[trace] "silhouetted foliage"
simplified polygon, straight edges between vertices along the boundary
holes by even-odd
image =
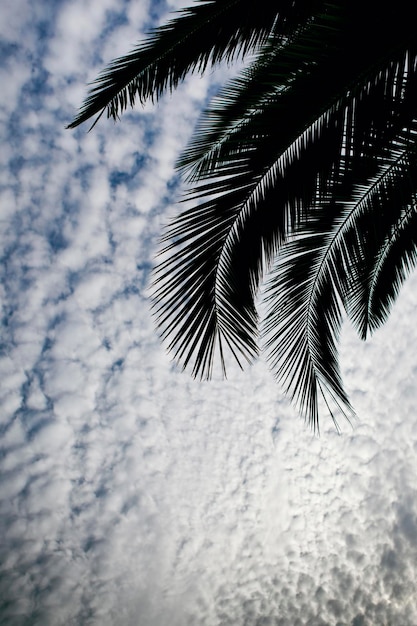
[[[210,377],[216,351],[224,368],[225,351],[230,351],[239,363],[252,360],[257,355],[258,321],[255,302],[264,271],[269,271],[266,287],[268,311],[262,325],[263,341],[272,369],[300,410],[315,428],[318,424],[318,396],[321,392],[332,414],[339,409],[348,416],[353,411],[342,385],[338,363],[337,342],[344,313],[348,314],[362,339],[384,322],[405,278],[416,263],[417,227],[416,197],[417,187],[417,47],[412,3],[401,1],[382,6],[380,2],[281,0],[199,0],[169,23],[157,29],[130,54],[113,62],[98,78],[71,128],[104,111],[116,120],[129,104],[157,99],[165,90],[172,90],[190,72],[202,72],[213,65],[252,53],[251,63],[217,95],[202,115],[192,140],[177,164],[192,186],[193,207],[180,214],[164,235],[166,258],[156,270],[155,297],[158,324],[176,359],[200,377]]]

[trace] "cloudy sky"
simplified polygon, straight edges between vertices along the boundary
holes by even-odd
[[[65,130],[85,94],[85,86],[109,60],[128,51],[148,29],[187,1],[111,0],[11,0],[0,4],[0,105],[1,135],[0,208],[2,332],[0,342],[1,401],[0,422],[0,625],[191,626],[417,625],[417,544],[417,331],[416,326],[417,274],[409,279],[386,326],[364,345],[346,324],[341,347],[342,372],[359,419],[336,431],[329,416],[322,414],[320,438],[310,432],[284,397],[262,359],[246,372],[231,371],[227,381],[197,382],[175,367],[156,336],[149,303],[149,280],[162,226],[176,212],[180,189],[172,164],[186,141],[209,89],[225,72],[187,81],[174,96],[162,100],[159,105],[127,113],[119,125],[102,119],[93,132]]]

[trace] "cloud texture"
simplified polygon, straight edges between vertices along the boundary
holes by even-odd
[[[320,439],[312,435],[287,403],[262,360],[245,373],[232,370],[228,381],[195,382],[175,368],[159,343],[150,314],[149,278],[163,224],[174,214],[180,186],[173,169],[176,156],[188,138],[209,89],[222,73],[190,80],[156,106],[127,113],[120,124],[103,121],[90,133],[65,131],[90,82],[106,62],[128,50],[150,27],[187,2],[152,3],[125,0],[32,2],[19,0],[0,7],[0,32],[2,43],[0,114],[2,140],[0,184],[1,296],[2,306],[0,448],[0,623],[10,625],[284,626],[417,625],[417,490],[416,339],[417,276],[410,277],[387,325],[363,345],[346,326],[342,337],[342,363],[346,382],[360,419],[339,434],[325,416]]]

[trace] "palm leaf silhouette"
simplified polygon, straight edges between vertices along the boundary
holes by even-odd
[[[192,139],[176,164],[191,186],[187,196],[192,206],[181,213],[165,231],[161,260],[155,272],[155,313],[161,332],[175,358],[197,376],[210,378],[217,353],[224,373],[228,351],[241,365],[258,355],[259,322],[255,303],[265,272],[272,268],[265,293],[269,309],[263,326],[264,342],[272,369],[305,418],[318,428],[318,396],[322,394],[334,418],[338,410],[349,416],[353,411],[342,383],[338,364],[337,341],[344,314],[349,316],[363,339],[384,322],[405,278],[416,263],[417,121],[417,54],[410,7],[403,0],[381,12],[376,3],[300,1],[260,2],[213,0],[197,3],[157,31],[129,55],[116,61],[99,77],[71,128],[105,110],[115,119],[134,100],[157,99],[166,90],[172,90],[186,74],[251,53],[251,63],[217,95],[203,114]]]

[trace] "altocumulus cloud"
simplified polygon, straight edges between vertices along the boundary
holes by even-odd
[[[342,366],[359,418],[351,427],[344,423],[339,435],[325,417],[320,439],[311,435],[284,400],[262,361],[245,374],[232,370],[228,382],[197,383],[175,369],[158,343],[149,311],[148,282],[161,227],[174,212],[179,185],[172,166],[217,75],[187,81],[178,92],[155,107],[127,114],[119,125],[101,122],[92,133],[64,131],[84,93],[84,86],[110,58],[125,52],[149,27],[164,20],[168,11],[188,4],[113,0],[37,2],[15,1],[0,8],[2,51],[0,117],[2,124],[0,191],[2,332],[1,343],[0,624],[40,625],[254,626],[416,624],[417,496],[415,483],[417,442],[415,328],[417,276],[406,285],[388,324],[368,344],[361,344],[348,326],[343,331]]]

